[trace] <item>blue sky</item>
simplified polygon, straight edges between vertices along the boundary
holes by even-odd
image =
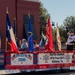
[[[75,0],[40,0],[43,4],[45,8],[46,8],[48,12],[51,16],[52,21],[56,22],[55,23],[56,25],[57,21],[59,25],[63,24],[64,19],[68,16],[75,16]]]

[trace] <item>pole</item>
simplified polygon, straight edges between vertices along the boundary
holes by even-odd
[[[55,27],[55,23],[53,22],[52,21],[52,26],[54,26],[54,32],[55,43],[54,47],[55,45],[55,51],[56,49],[56,32],[55,31],[56,31]]]
[[[56,29],[54,24],[55,36],[55,51],[56,49]]]

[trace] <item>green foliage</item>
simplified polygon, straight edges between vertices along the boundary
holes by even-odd
[[[59,32],[61,40],[61,42],[65,42],[66,41],[66,37],[65,39],[67,32],[66,34],[66,29],[65,31],[63,26],[59,26]],[[54,28],[53,31],[53,41],[56,42],[57,42],[56,35],[56,28]]]
[[[59,30],[61,41],[62,42],[66,42],[68,35],[67,37],[67,32],[73,30],[75,33],[75,17],[73,16],[69,16],[71,17],[66,17],[66,18],[63,23],[63,25],[59,26]],[[57,40],[55,39],[56,37],[56,32],[57,31],[53,30],[53,38],[55,42]]]
[[[75,31],[75,17],[73,16],[69,16],[71,17],[66,17],[66,18],[63,23],[65,25],[61,26],[60,26],[59,30],[60,28],[60,31],[61,41],[64,42],[66,41],[68,36],[67,37],[67,32],[72,30]]]
[[[71,17],[66,17],[66,18],[63,23],[64,23],[64,26],[68,28],[68,31],[73,30],[75,31],[75,17],[73,16],[69,16]]]
[[[61,40],[61,42],[66,42],[67,34],[66,29],[65,31],[64,26],[60,26],[59,29],[60,36]]]
[[[68,35],[67,37],[67,32],[71,30],[75,31],[75,17],[73,16],[69,16],[71,17],[66,17],[66,18],[63,23],[64,25],[59,26],[59,30],[61,41],[62,42],[66,42]],[[55,36],[54,35],[54,37],[55,37]]]
[[[46,27],[45,29],[48,17],[48,12],[44,7],[42,3],[40,1],[40,35],[42,31],[45,35],[45,31]]]
[[[66,42],[67,38],[67,32],[71,30],[75,31],[75,17],[73,16],[69,16],[71,17],[66,17],[66,18],[63,23],[63,25],[59,26],[59,30],[61,41],[62,42]],[[47,20],[49,15],[48,12],[44,7],[42,3],[40,3],[40,36],[42,31],[45,35],[46,28],[46,26]],[[53,33],[52,31],[53,35],[53,41],[56,42],[56,30],[57,29],[53,28]]]

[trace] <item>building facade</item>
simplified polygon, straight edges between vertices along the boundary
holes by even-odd
[[[14,18],[16,18],[17,33],[18,39],[19,40],[23,39],[24,38],[28,39],[27,38],[27,33],[28,19],[28,11],[30,13],[31,17],[31,22],[33,33],[33,38],[35,41],[36,39],[38,43],[40,39],[39,35],[40,37],[40,26],[39,21],[40,23],[39,19],[40,21],[39,16],[39,9],[40,5],[39,0],[0,0],[0,31],[2,35],[1,46],[2,49],[5,49],[6,37],[6,9],[8,6],[10,20],[13,27],[14,27]]]

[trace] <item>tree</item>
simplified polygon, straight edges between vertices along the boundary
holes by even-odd
[[[59,28],[59,30],[61,38],[61,42],[65,42],[67,38],[67,34],[66,30],[62,24]]]
[[[73,16],[69,16],[71,17],[66,17],[66,18],[63,23],[64,23],[64,25],[67,31],[73,30],[74,32],[75,30],[75,17]]]
[[[45,35],[45,31],[46,27],[45,29],[47,21],[49,14],[48,16],[48,11],[44,8],[43,3],[40,2],[40,34],[42,31]]]
[[[67,37],[67,32],[72,30],[75,31],[75,17],[73,16],[69,16],[71,17],[66,17],[66,18],[63,23],[63,25],[59,26],[59,29],[61,38],[61,42],[66,42],[68,35]]]
[[[66,33],[67,35],[65,28],[64,30],[64,26],[62,24],[60,27],[59,25],[59,30],[61,41],[61,42],[65,42],[66,40],[66,36],[67,38]],[[53,38],[54,42],[57,42],[56,37],[56,28],[54,28],[53,31]]]
[[[50,15],[49,15],[47,10],[46,10],[41,2],[40,3],[40,35],[42,31],[45,35],[46,26],[47,20]],[[64,26],[59,26],[59,29],[61,38],[61,42],[65,42],[66,40],[67,35],[66,37],[67,32],[66,34],[66,29],[64,29]],[[53,39],[55,43],[56,42],[56,38],[55,40],[56,36],[56,32],[54,27],[53,29],[53,33],[52,31],[53,35]],[[53,24],[53,23],[52,22],[52,24]]]

